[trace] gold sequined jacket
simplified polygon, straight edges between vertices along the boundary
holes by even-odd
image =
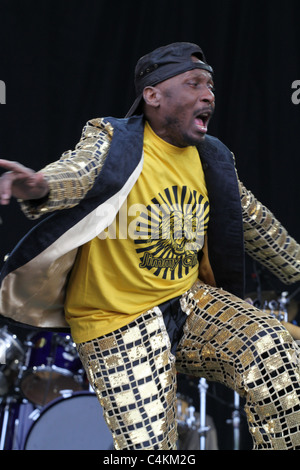
[[[144,123],[143,116],[134,116],[128,119],[103,118],[89,121],[84,128],[80,141],[73,151],[65,152],[59,161],[52,163],[42,170],[48,181],[50,189],[49,197],[39,201],[20,202],[26,216],[33,219],[46,215],[24,238],[12,252],[5,263],[1,273],[0,314],[11,321],[37,327],[56,329],[67,327],[64,317],[64,299],[69,275],[79,247],[96,236],[111,224],[141,172],[143,165],[143,137]],[[208,246],[211,265],[217,285],[240,297],[244,296],[244,255],[245,251],[275,274],[285,283],[293,283],[300,280],[300,248],[269,210],[265,207],[239,182],[232,153],[216,138],[208,136],[198,149],[205,175],[210,203],[210,219],[208,231]]]

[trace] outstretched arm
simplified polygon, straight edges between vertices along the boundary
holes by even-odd
[[[7,170],[0,178],[0,205],[8,205],[12,197],[13,197],[25,200],[40,199],[44,197],[48,194],[49,190],[48,184],[42,173],[38,173],[26,167],[19,163],[0,159],[0,167]]]
[[[100,118],[89,121],[83,129],[81,139],[73,151],[69,150],[63,153],[59,160],[49,164],[37,173],[18,163],[0,159],[0,167],[9,171],[0,177],[0,204],[8,204],[11,197],[13,196],[19,199],[21,209],[27,218],[34,219],[51,212],[76,206],[84,198],[93,185],[102,168],[109,149],[113,133],[112,125]]]
[[[267,207],[260,203],[250,191],[245,188],[243,184],[239,181],[243,218],[245,248],[246,252],[254,259],[264,266],[285,284],[291,284],[300,281],[300,245],[289,235],[287,231],[275,217]]]

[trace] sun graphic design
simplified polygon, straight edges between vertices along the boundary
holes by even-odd
[[[203,248],[205,231],[206,233],[209,217],[209,205],[208,198],[199,194],[196,190],[192,191],[185,186],[180,188],[174,186],[166,189],[156,197],[151,202],[137,219],[136,230],[136,251],[140,256],[140,268],[152,270],[153,274],[164,279],[178,279],[188,274],[190,269],[197,264],[197,254]]]

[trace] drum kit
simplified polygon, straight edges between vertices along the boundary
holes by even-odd
[[[76,348],[69,335],[63,333],[43,332],[31,332],[23,342],[5,326],[0,331],[0,450],[13,450],[100,449],[112,449],[112,438],[104,422],[98,400],[90,390]]]
[[[70,336],[64,333],[42,332],[32,332],[22,341],[5,326],[0,329],[0,450],[113,450],[113,440],[104,420],[98,400],[90,388],[75,346]],[[177,409],[179,438],[178,445],[181,450],[196,449],[204,449],[208,431],[212,429],[207,424],[207,415],[196,412],[191,400],[178,394],[177,401]],[[201,409],[205,411],[206,382],[204,378],[199,381],[199,392],[201,399]],[[214,433],[209,432],[210,448],[215,448],[216,437]]]

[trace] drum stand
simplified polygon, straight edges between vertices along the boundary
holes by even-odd
[[[232,414],[232,418],[226,421],[226,423],[231,424],[232,424],[233,428],[233,450],[239,450],[240,448],[240,398],[237,392],[234,392],[234,409]]]
[[[13,396],[9,396],[5,398],[4,397],[3,401],[0,405],[2,408],[2,423],[0,433],[0,451],[7,450],[11,450],[15,448],[18,428],[19,422],[19,414],[21,403],[17,397]]]
[[[198,386],[200,398],[200,426],[198,430],[198,432],[200,439],[200,450],[205,450],[206,448],[206,442],[207,432],[209,431],[210,427],[206,425],[206,397],[208,386],[205,378],[200,378]]]
[[[206,425],[206,399],[207,391],[208,387],[206,379],[201,378],[199,382],[198,386],[200,397],[200,426],[198,430],[200,441],[200,450],[205,450],[206,448],[207,433],[211,427]],[[240,446],[240,398],[238,393],[234,392],[234,409],[232,415],[232,419],[225,421],[229,424],[232,424],[233,428],[234,447],[233,450],[239,450]]]
[[[11,405],[8,399],[7,401],[4,405],[3,418],[1,433],[0,438],[0,450],[4,450],[8,431],[8,425],[10,413],[10,409]]]

